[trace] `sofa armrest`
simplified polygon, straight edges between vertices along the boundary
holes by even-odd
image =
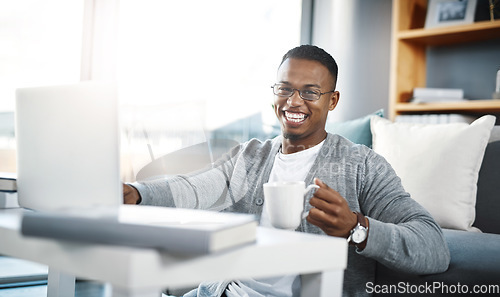
[[[498,291],[500,288],[500,235],[496,234],[482,233],[444,229],[443,232],[449,247],[451,256],[451,260],[448,270],[442,273],[427,275],[415,275],[394,271],[380,264],[377,264],[376,279],[376,285],[397,285],[402,282],[406,285],[431,285],[436,282],[451,286],[466,285],[471,291],[474,285],[495,285]],[[433,296],[451,296],[440,291],[430,295]],[[374,296],[398,296],[401,294],[374,294]]]
[[[449,247],[451,256],[451,260],[449,268],[445,273],[447,281],[456,282],[459,280],[464,280],[460,283],[477,284],[495,284],[500,285],[500,235],[496,234],[471,232],[455,230],[445,230],[443,231]]]

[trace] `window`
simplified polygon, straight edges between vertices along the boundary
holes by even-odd
[[[123,107],[124,147],[132,157],[131,165],[135,171],[151,160],[151,150],[154,157],[215,137],[243,141],[251,137],[270,133],[275,118],[271,107],[273,98],[270,87],[274,82],[277,69],[282,56],[287,50],[300,44],[302,0],[254,0],[250,1],[216,0],[163,1],[159,0],[120,0],[118,51],[116,76],[119,83],[120,99]]]
[[[57,0],[18,0],[14,1],[0,0],[1,5],[0,14],[0,96],[0,171],[15,171],[15,153],[14,124],[15,92],[16,88],[46,85],[73,83],[80,80],[80,72],[82,28],[84,0],[75,1]]]
[[[77,1],[55,0],[24,0],[8,1],[2,0],[0,12],[0,37],[2,46],[0,48],[0,85],[0,111],[13,111],[15,103],[15,89],[22,87],[69,83],[80,81],[80,71],[83,10],[83,0]]]
[[[165,1],[161,0],[80,0],[76,1],[54,0],[5,1],[0,12],[0,38],[2,42],[0,53],[0,123],[6,123],[0,130],[0,147],[14,150],[13,114],[16,88],[71,83],[84,79],[117,78],[122,109],[124,166],[132,179],[139,168],[151,160],[151,156],[157,156],[216,137],[243,141],[253,137],[265,137],[274,133],[275,118],[271,107],[273,98],[269,86],[274,83],[277,67],[282,55],[289,49],[300,44],[302,0],[212,0]],[[16,171],[12,153],[0,154],[0,160],[7,160],[0,170]]]

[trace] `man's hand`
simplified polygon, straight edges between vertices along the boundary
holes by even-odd
[[[317,178],[315,178],[314,183],[319,186],[314,195],[310,200],[310,204],[314,207],[310,211],[307,217],[308,222],[319,227],[328,235],[333,236],[348,238],[352,229],[357,225],[357,216],[351,210],[348,205],[346,200],[336,191],[327,186],[327,185]]]
[[[139,192],[134,187],[124,184],[123,185],[123,194],[124,204],[138,204],[141,202],[141,198]]]

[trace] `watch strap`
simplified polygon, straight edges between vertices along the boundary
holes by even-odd
[[[358,223],[362,226],[366,228],[367,228],[366,220],[365,219],[364,215],[359,212],[354,212],[357,216]]]

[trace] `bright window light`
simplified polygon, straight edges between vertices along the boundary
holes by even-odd
[[[272,107],[273,95],[270,86],[275,83],[277,69],[283,55],[290,49],[300,44],[302,0],[214,0],[210,1],[202,0],[170,1],[158,0],[120,0],[117,53],[117,69],[116,73],[122,110],[123,141],[122,152],[128,156],[132,176],[143,166],[157,157],[194,144],[206,141],[223,127],[231,127],[232,133],[218,132],[217,137],[241,141],[248,136],[255,125],[269,129],[276,121]],[[257,114],[262,118],[257,123],[244,120]]]
[[[274,82],[278,64],[285,51],[300,44],[301,0],[254,0],[250,1],[218,0],[209,1],[203,0],[177,1],[151,0],[138,1],[134,0],[120,0],[120,16],[117,75],[121,91],[120,99],[124,105],[174,106],[186,102],[197,102],[203,110],[203,123],[209,131],[238,119],[260,112],[264,109],[270,110],[272,95],[270,87]]]
[[[13,111],[15,104],[15,88],[79,82],[80,78],[80,71],[82,40],[82,31],[84,4],[83,0],[18,0],[14,1],[0,0],[0,111]]]

